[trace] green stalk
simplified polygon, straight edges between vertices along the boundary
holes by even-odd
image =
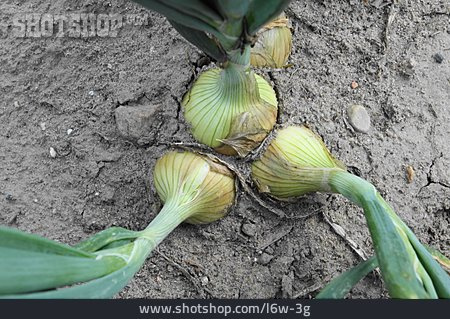
[[[216,21],[212,21],[213,17],[205,16],[199,9],[187,10],[181,0],[179,5],[175,5],[170,3],[166,3],[161,0],[133,0],[136,2],[146,7],[163,15],[169,19],[193,29],[199,30],[213,34],[220,41],[226,43],[232,42],[235,40],[229,38],[218,30],[218,29],[222,22]],[[184,4],[187,1],[183,1]]]
[[[95,271],[92,264],[89,270],[89,278],[78,277],[65,284],[71,284],[82,281],[87,281],[86,283],[76,286],[53,291],[24,294],[17,294],[24,291],[19,284],[27,281],[26,278],[18,280],[11,281],[11,286],[0,285],[5,289],[0,289],[0,294],[16,294],[2,297],[4,298],[110,298],[122,289],[140,268],[152,251],[180,224],[192,214],[192,210],[186,202],[182,203],[177,199],[168,200],[159,213],[146,229],[140,232],[138,237],[133,243],[112,249],[101,250],[95,253],[96,258],[94,260],[102,265],[105,261],[110,269],[109,274]],[[35,254],[28,252],[24,252],[14,260],[16,268],[23,264],[24,269],[19,269],[22,276],[30,277],[46,275],[49,280],[46,285],[34,286],[26,285],[26,290],[40,290],[53,287],[52,285],[68,268],[72,273],[76,262],[75,257],[60,257],[54,268],[48,268],[48,261],[53,261],[43,254],[41,259],[36,259]],[[112,268],[110,259],[122,259],[122,266]],[[29,267],[26,261],[31,256],[40,267]],[[2,272],[0,273],[11,278],[11,273]],[[13,259],[8,259],[8,269],[10,265]],[[82,245],[87,248],[92,246],[86,243]],[[105,242],[111,243],[112,241],[105,238]],[[47,267],[44,272],[40,271],[43,267]],[[62,258],[67,261],[61,264]],[[94,242],[99,242],[97,237]]]
[[[378,267],[378,262],[376,256],[374,256],[364,261],[355,267],[341,274],[330,282],[327,286],[325,286],[315,298],[318,299],[341,299],[345,297],[355,285],[377,267]]]
[[[38,237],[24,234],[18,231],[0,228],[0,297],[5,298],[107,298],[111,297],[123,288],[140,268],[152,251],[182,222],[199,223],[208,223],[222,218],[235,200],[235,183],[232,173],[225,167],[205,157],[187,152],[170,152],[159,159],[156,164],[153,176],[156,190],[165,204],[160,212],[143,231],[136,232],[116,227],[104,231],[79,244],[74,248]],[[67,288],[58,288],[77,283],[81,284]],[[44,292],[45,289],[57,289]]]
[[[176,22],[172,20],[169,20],[172,26],[186,39],[195,46],[211,57],[216,60],[220,63],[224,63],[226,61],[227,57],[226,53],[220,44],[207,34],[207,33],[181,25]]]
[[[450,298],[450,278],[434,259],[427,249],[418,240],[411,231],[401,220],[384,200],[372,184],[358,177],[347,172],[344,165],[333,157],[320,137],[309,129],[303,126],[290,126],[280,130],[258,162],[254,162],[252,166],[252,175],[260,191],[270,194],[278,198],[286,198],[298,196],[313,192],[331,192],[340,193],[359,206],[363,208],[371,235],[383,278],[391,296],[395,298]],[[440,257],[439,261],[445,264],[445,260]]]
[[[136,256],[133,260],[131,260],[123,267],[116,271],[109,274],[73,287],[66,288],[44,292],[39,292],[31,293],[0,296],[0,299],[57,299],[76,298],[80,299],[93,298],[109,298],[122,289],[131,279],[138,270],[146,258],[145,242],[137,241],[122,248],[122,250],[126,248]]]
[[[343,299],[357,283],[365,277],[372,271],[379,266],[376,256],[372,256],[372,257],[364,261],[347,271],[341,274],[335,278],[325,286],[315,298],[318,299]],[[448,258],[443,255],[437,250],[431,247],[424,245],[424,246],[436,260],[444,265],[448,266],[449,262]]]
[[[246,17],[248,26],[247,25],[247,30],[249,34],[254,34],[262,27],[278,15],[287,7],[291,0],[253,0],[250,6]]]
[[[450,272],[450,259],[448,258],[439,251],[436,249],[432,247],[425,246],[428,251],[439,264],[444,267],[447,271],[448,272]]]
[[[92,253],[115,244],[119,242],[127,241],[127,243],[131,243],[134,239],[139,238],[140,232],[135,231],[131,231],[127,229],[119,227],[111,227],[105,230],[104,230],[81,242],[73,247],[77,249],[86,252]]]
[[[259,29],[282,12],[291,0],[210,0],[206,2],[198,0],[133,0],[145,7],[160,13],[176,23],[181,27],[185,27],[213,35],[218,41],[221,47],[228,51],[238,48],[241,44],[249,42],[248,36],[255,35]]]
[[[37,290],[47,289],[93,279],[100,276],[104,276],[122,267],[125,263],[123,259],[117,256],[109,256],[99,260],[95,254],[87,252],[34,235],[28,234],[18,230],[0,227],[0,294],[20,293]]]
[[[170,198],[164,205],[160,212],[141,234],[138,238],[147,240],[149,244],[148,248],[150,252],[158,245],[178,226],[192,215],[192,209],[189,204],[194,199],[190,198],[181,201],[179,198]]]
[[[5,248],[0,248],[0,254],[1,258],[0,263],[0,295],[5,294],[15,294],[48,289],[58,286],[70,285],[76,283],[91,280],[106,275],[124,266],[125,262],[119,255],[108,255],[101,259],[81,257],[55,255]]]
[[[290,0],[277,1],[269,0],[260,1],[252,0],[214,0],[206,1],[196,0],[192,1],[176,0],[134,0],[139,3],[166,16],[182,36],[215,59],[222,65],[224,69],[211,69],[201,74],[183,99],[182,104],[185,109],[185,119],[191,125],[194,137],[200,142],[214,148],[223,154],[245,156],[259,145],[276,123],[277,111],[277,101],[275,93],[269,84],[250,70],[250,44],[254,42],[257,30],[275,17],[287,6]]]
[[[230,64],[230,65],[234,65],[235,67],[239,66],[245,69],[242,71],[246,71],[250,66],[250,56],[251,50],[250,45],[244,45],[246,46],[242,49],[237,49],[230,51],[228,51],[228,60]],[[224,67],[227,68],[227,65]]]
[[[80,251],[67,245],[62,244],[36,235],[25,233],[15,229],[0,226],[0,247],[35,252],[59,255],[83,257],[93,257],[93,255],[85,252]]]
[[[427,250],[417,239],[412,232],[401,220],[381,196],[372,184],[350,173],[340,170],[334,170],[330,176],[329,183],[332,190],[343,195],[356,204],[363,208],[374,245],[375,250],[380,266],[381,272],[391,296],[395,298],[449,298],[450,281],[449,277],[433,258]]]
[[[396,223],[396,224],[400,225],[406,234],[409,241],[413,247],[421,263],[425,267],[427,274],[428,274],[439,297],[449,299],[450,297],[450,278],[449,276],[441,266],[440,268],[438,261],[434,258],[429,249],[422,244],[407,225],[397,216],[390,206],[388,211],[391,217]],[[381,197],[380,195],[380,201],[385,201]]]

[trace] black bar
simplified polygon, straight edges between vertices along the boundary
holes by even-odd
[[[286,300],[279,299],[267,300],[158,300],[134,299],[132,300],[0,300],[0,310],[2,318],[26,318],[67,319],[72,318],[83,319],[87,318],[106,319],[181,318],[231,318],[268,318],[320,318],[328,319],[335,318],[357,319],[388,318],[394,317],[414,319],[443,317],[450,309],[450,300],[427,301],[423,300],[416,301],[408,300]]]

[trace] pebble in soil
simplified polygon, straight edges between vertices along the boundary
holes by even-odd
[[[357,131],[363,133],[368,133],[370,129],[371,125],[371,122],[370,117],[367,111],[364,106],[358,105],[353,105],[348,108],[347,112],[350,124]]]

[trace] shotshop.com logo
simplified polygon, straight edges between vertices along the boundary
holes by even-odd
[[[66,13],[62,14],[42,13],[22,13],[13,15],[9,23],[3,23],[0,27],[0,36],[10,36],[18,38],[45,38],[56,37],[60,38],[64,37],[79,38],[104,37],[117,37],[120,30],[126,25],[137,26],[149,25],[149,14],[103,14],[83,13]]]

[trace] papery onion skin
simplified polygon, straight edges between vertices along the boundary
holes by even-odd
[[[333,157],[324,144],[320,137],[304,126],[291,126],[278,131],[275,138],[268,147],[266,151],[259,160],[253,163],[252,168],[252,176],[261,192],[270,193],[273,197],[282,198],[297,197],[311,192],[320,191],[331,191],[327,181],[331,172],[345,169],[344,165]]]
[[[185,205],[188,214],[184,221],[188,223],[197,224],[209,223],[224,217],[227,213],[229,208],[233,205],[235,198],[235,183],[233,175],[226,167],[203,156],[188,152],[169,152],[159,159],[155,165],[154,174],[154,183],[158,194],[165,203],[170,202],[176,202],[180,205]]]
[[[281,68],[286,65],[292,50],[292,33],[289,24],[288,18],[283,14],[276,19],[272,21],[259,31],[257,35],[257,40],[251,51],[251,59],[250,61],[252,66],[257,67]]]
[[[258,145],[267,135],[276,123],[278,110],[276,94],[273,89],[265,79],[242,66],[231,64],[223,69],[216,68],[208,70],[202,73],[184,97],[182,103],[185,119],[191,126],[194,137],[200,142],[214,148],[219,152],[228,155],[237,155],[244,156]]]

